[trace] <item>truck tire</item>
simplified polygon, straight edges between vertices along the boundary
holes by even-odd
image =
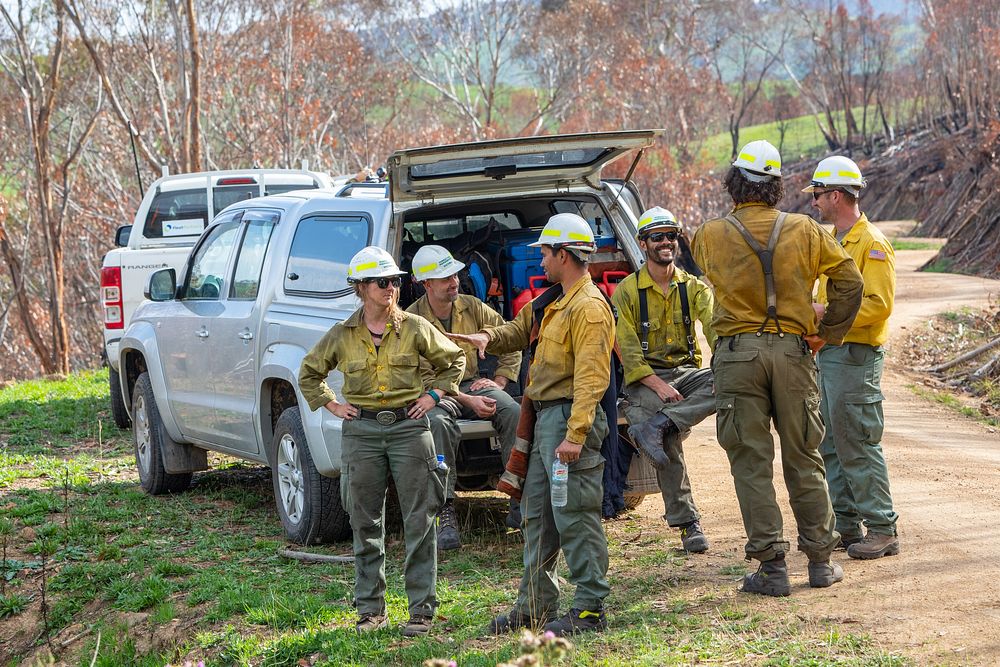
[[[634,493],[625,493],[624,496],[625,509],[630,511],[636,509],[642,503],[646,496],[646,494]]]
[[[163,449],[164,441],[167,437],[159,414],[148,373],[142,373],[137,380],[133,394],[133,418],[134,449],[141,487],[149,494],[156,495],[179,492],[187,489],[191,484],[192,472],[172,474],[167,473],[163,463]]]
[[[341,478],[324,477],[315,467],[306,439],[299,408],[293,407],[283,411],[276,424],[268,458],[271,464],[271,475],[277,510],[286,536],[290,541],[305,545],[331,542],[344,539],[351,534],[349,516],[342,506],[340,487]]]
[[[131,419],[126,408],[124,398],[121,389],[119,373],[113,367],[109,366],[109,386],[111,411],[114,422],[119,429],[129,429],[132,425]]]

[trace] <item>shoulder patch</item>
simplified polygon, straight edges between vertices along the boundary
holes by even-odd
[[[887,257],[886,251],[878,248],[872,248],[868,254],[868,258],[881,261],[886,261]]]

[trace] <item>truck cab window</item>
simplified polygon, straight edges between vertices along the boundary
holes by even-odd
[[[348,289],[347,268],[351,257],[371,242],[371,221],[362,215],[348,216],[332,216],[320,215],[303,219],[299,224],[292,242],[284,280],[285,293],[319,297],[335,295]]]
[[[189,272],[182,291],[181,299],[220,300],[226,268],[233,247],[236,241],[239,228],[239,220],[235,217],[227,221],[217,224],[211,229],[192,255]]]
[[[206,226],[208,219],[208,206],[206,190],[202,188],[196,189],[168,191],[157,194],[149,208],[143,228],[143,237],[150,239],[200,235]]]
[[[265,256],[274,226],[278,223],[279,216],[276,212],[266,211],[248,211],[243,218],[245,232],[238,252],[232,285],[230,289],[230,299],[255,299],[257,295]]]

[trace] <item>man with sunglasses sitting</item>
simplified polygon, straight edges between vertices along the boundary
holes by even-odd
[[[834,224],[833,233],[861,271],[864,282],[862,305],[841,346],[829,343],[822,347],[816,357],[820,372],[821,410],[827,430],[820,447],[842,546],[851,558],[871,559],[898,554],[899,546],[896,530],[897,515],[893,507],[886,463],[880,443],[884,425],[880,384],[884,357],[883,345],[888,338],[888,319],[892,311],[895,286],[894,252],[890,243],[859,209],[858,198],[866,183],[857,164],[844,156],[832,156],[821,161],[816,168],[810,185],[803,190],[812,194],[814,206],[823,222]],[[821,316],[828,298],[828,280],[822,276],[817,297],[817,311]],[[862,536],[862,523],[868,531]]]
[[[611,299],[618,310],[617,335],[621,350],[628,401],[626,416],[631,425],[629,432],[636,444],[656,468],[668,525],[679,529],[684,550],[696,553],[706,552],[710,544],[701,529],[684,460],[681,442],[693,426],[716,412],[712,370],[701,368],[702,355],[693,329],[693,317],[699,320],[710,345],[716,340],[711,321],[714,303],[712,291],[706,284],[676,265],[681,227],[671,212],[659,207],[644,212],[639,221],[637,238],[648,262],[620,283]]]

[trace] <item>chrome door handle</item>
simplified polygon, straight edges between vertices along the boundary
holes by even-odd
[[[252,340],[254,336],[252,332],[246,331],[238,334],[238,337],[243,340],[246,341]]]
[[[196,335],[200,338],[205,338],[209,337],[209,333],[207,329],[204,329],[196,331]]]

